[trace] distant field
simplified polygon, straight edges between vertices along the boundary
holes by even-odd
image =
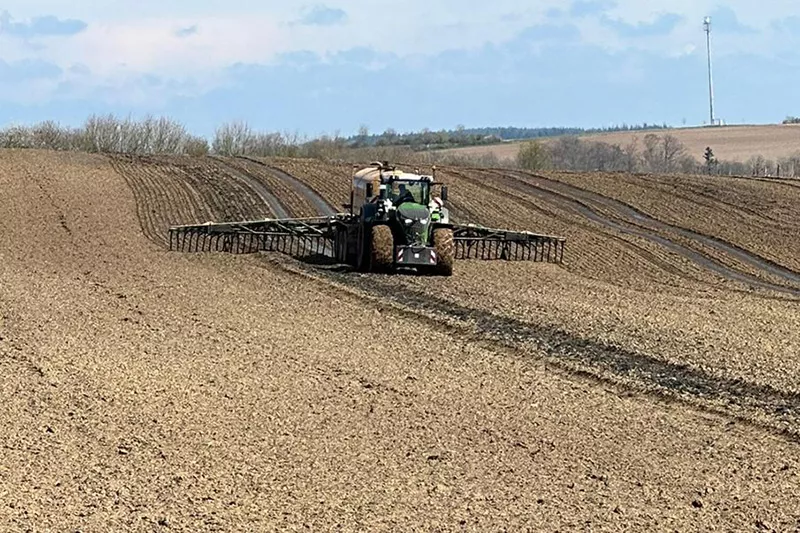
[[[800,151],[800,125],[748,125],[746,126],[728,126],[713,128],[686,128],[669,130],[669,133],[679,138],[693,156],[700,160],[706,147],[711,146],[718,159],[743,162],[756,155],[762,155],[770,160],[790,156]],[[497,145],[470,147],[442,150],[445,153],[479,155],[491,153],[502,159],[513,159],[518,151],[520,142],[515,142]],[[635,137],[639,137],[640,144],[647,133],[663,134],[665,131],[642,131],[638,132],[620,132],[586,135],[581,139],[626,145]],[[557,138],[550,138],[542,140],[546,143],[552,142]]]

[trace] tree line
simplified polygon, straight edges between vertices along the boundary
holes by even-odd
[[[541,135],[521,143],[518,156],[514,161],[502,160],[492,153],[478,154],[452,154],[405,144],[354,144],[352,139],[338,134],[307,138],[296,133],[256,131],[243,121],[228,122],[217,127],[211,141],[191,133],[179,122],[168,118],[148,116],[141,120],[110,115],[91,115],[80,127],[66,127],[50,120],[27,126],[10,126],[0,130],[0,148],[21,148],[143,155],[169,154],[197,156],[211,154],[226,156],[281,157],[315,158],[331,161],[360,161],[391,160],[423,165],[431,164],[494,167],[514,166],[531,170],[615,171],[661,173],[677,173],[800,177],[800,153],[774,161],[757,155],[745,162],[723,161],[716,159],[711,146],[702,154],[690,154],[682,143],[671,133],[647,133],[640,143],[635,137],[625,145],[585,140],[572,134],[553,139],[542,140],[560,128],[537,130]],[[535,134],[524,128],[516,128],[510,134]]]
[[[772,160],[757,154],[744,162],[720,160],[716,157],[711,146],[706,147],[702,154],[691,154],[680,140],[672,134],[647,133],[641,143],[635,137],[627,144],[610,143],[584,140],[574,136],[568,136],[545,143],[538,140],[532,140],[522,143],[515,162],[520,168],[531,170],[611,171],[649,173],[671,173],[773,177],[800,177],[800,152],[788,157]]]
[[[370,134],[367,125],[360,126],[358,135],[346,137],[344,142],[351,148],[395,146],[407,146],[415,150],[424,150],[487,145],[516,140],[611,132],[638,131],[668,129],[667,124],[644,124],[630,125],[626,124],[601,128],[555,127],[524,128],[518,127],[497,127],[467,128],[461,125],[453,129],[442,129],[434,132],[427,128],[417,132],[400,133],[390,128],[379,134]]]
[[[141,120],[123,119],[112,115],[104,116],[91,115],[81,127],[71,128],[52,121],[45,121],[29,126],[11,126],[0,130],[0,147],[5,148],[49,149],[54,150],[106,153],[153,154],[160,153],[199,155],[208,153],[208,143],[204,138],[190,134],[184,125],[172,119],[148,116]]]

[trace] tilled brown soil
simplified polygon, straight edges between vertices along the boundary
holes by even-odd
[[[800,185],[792,180],[734,178],[715,176],[652,176],[617,173],[546,173],[545,178],[569,184],[622,200],[641,211],[666,222],[725,240],[783,266],[800,272],[800,244],[795,237],[800,230]],[[663,201],[670,197],[674,201]]]
[[[704,287],[733,287],[792,295],[800,294],[800,272],[794,270],[793,246],[780,247],[780,242],[789,242],[794,222],[784,222],[779,232],[766,236],[754,247],[756,226],[734,214],[757,210],[774,202],[772,184],[752,185],[746,194],[707,206],[705,210],[696,210],[692,194],[675,195],[668,189],[672,177],[646,178],[641,180],[664,181],[662,188],[651,188],[644,197],[648,205],[665,206],[650,217],[635,210],[641,205],[635,201],[629,207],[630,191],[639,191],[639,176],[596,174],[585,177],[557,174],[540,177],[519,172],[446,168],[439,170],[438,179],[451,186],[450,210],[458,223],[477,223],[494,227],[525,230],[565,236],[568,241],[564,267],[583,277],[649,292],[653,290],[672,292],[674,288],[697,290],[698,282]],[[305,181],[331,203],[349,194],[348,176],[351,170],[346,164],[333,165],[307,160],[276,159],[269,162]],[[732,197],[723,179],[706,186],[708,196]],[[608,186],[596,192],[592,184],[603,179]],[[785,215],[784,202],[773,211]],[[664,210],[680,214],[679,218],[665,215]],[[578,194],[565,188],[577,186]]]
[[[100,157],[25,151],[0,151],[0,258],[0,347],[3,451],[0,460],[0,523],[5,530],[67,531],[122,530],[230,531],[235,530],[712,530],[789,530],[798,528],[800,449],[795,441],[737,420],[566,371],[534,351],[508,348],[475,334],[467,339],[441,322],[337,283],[327,272],[312,274],[279,257],[174,254],[157,244],[162,213],[147,201],[167,206],[148,186],[135,193],[127,186],[139,173],[120,174]],[[187,213],[215,214],[212,195],[181,202]],[[255,191],[243,187],[230,198],[259,212]],[[188,184],[178,198],[192,198]],[[147,240],[140,223],[157,237]]]
[[[413,308],[445,309],[446,318],[477,325],[480,334],[496,333],[497,327],[513,329],[516,348],[533,346],[549,353],[550,358],[607,380],[682,397],[688,401],[782,429],[800,430],[800,420],[793,415],[800,402],[797,395],[798,365],[788,354],[799,352],[797,293],[789,270],[785,278],[757,268],[766,261],[754,252],[738,249],[748,264],[726,251],[726,241],[713,242],[719,249],[709,246],[681,226],[662,228],[658,219],[645,223],[612,200],[553,186],[558,176],[547,179],[494,171],[446,169],[439,177],[451,185],[454,210],[484,224],[568,235],[567,262],[562,268],[526,263],[459,261],[456,266],[456,276],[448,279],[408,276],[375,279],[369,291],[400,298]],[[314,162],[283,162],[286,168],[321,190],[333,190],[332,182],[346,188],[346,168],[338,180],[325,173],[314,173]],[[668,204],[691,222],[692,206],[661,192],[651,203]],[[772,191],[768,183],[752,205],[768,204]],[[575,355],[550,348],[565,343],[583,346]],[[727,219],[726,233],[737,244],[735,220]],[[614,231],[624,224],[640,233]],[[351,276],[338,281],[353,286]],[[735,205],[748,209],[742,198]],[[694,253],[692,261],[680,253]],[[792,232],[788,222],[783,232]]]

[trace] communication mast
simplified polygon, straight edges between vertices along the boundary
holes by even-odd
[[[706,16],[704,20],[704,30],[706,34],[707,42],[708,77],[709,91],[710,124],[715,126],[714,107],[714,97],[712,73],[711,52],[711,17]]]

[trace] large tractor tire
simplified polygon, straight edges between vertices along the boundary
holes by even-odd
[[[394,257],[394,248],[393,235],[390,227],[385,225],[374,225],[371,229],[370,264],[370,271],[375,272],[387,272],[392,268]]]
[[[448,276],[452,276],[453,268],[455,257],[455,246],[453,234],[453,230],[446,228],[438,228],[433,230],[433,244],[437,259],[437,265],[433,268],[435,275]]]
[[[358,227],[357,238],[357,251],[355,265],[357,271],[365,273],[370,271],[370,243],[368,239],[369,233],[364,230],[367,229],[366,225],[362,222]]]

